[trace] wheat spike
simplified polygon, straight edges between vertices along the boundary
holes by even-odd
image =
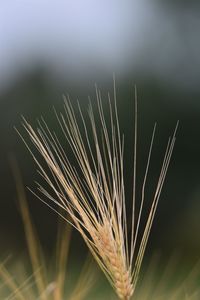
[[[128,222],[125,196],[124,179],[124,139],[120,130],[116,99],[116,90],[114,85],[114,106],[108,93],[108,98],[110,121],[106,121],[100,92],[96,86],[96,96],[97,100],[99,125],[96,120],[91,102],[89,102],[88,112],[90,123],[89,128],[79,104],[78,105],[82,125],[79,125],[78,120],[69,98],[65,98],[65,115],[55,113],[62,131],[70,146],[76,161],[76,168],[72,165],[66,152],[55,133],[51,132],[43,118],[36,131],[32,127],[24,118],[23,124],[32,142],[43,158],[48,168],[43,167],[43,165],[29,147],[23,137],[22,138],[32,155],[39,169],[39,173],[50,187],[51,192],[38,183],[38,189],[43,195],[36,195],[49,206],[56,210],[54,204],[68,213],[74,227],[79,231],[96,260],[115,290],[120,299],[129,300],[134,294],[142,261],[152,225],[161,191],[169,164],[175,141],[176,127],[173,135],[168,142],[155,192],[153,196],[150,209],[144,228],[140,226],[145,198],[145,190],[156,126],[153,130],[141,194],[138,215],[135,209],[136,198],[137,126],[137,99],[135,99],[135,129],[134,148],[132,219],[130,236],[128,232]]]

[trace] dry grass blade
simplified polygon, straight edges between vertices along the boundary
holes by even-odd
[[[25,119],[23,124],[32,142],[43,158],[48,168],[45,168],[23,139],[39,168],[39,172],[51,189],[51,193],[38,183],[38,190],[43,194],[42,199],[49,205],[49,200],[53,202],[51,206],[55,209],[53,203],[68,213],[73,222],[73,226],[79,231],[93,255],[115,290],[119,298],[129,300],[134,293],[144,254],[161,192],[171,157],[175,141],[176,128],[172,137],[168,142],[155,192],[153,196],[150,209],[144,228],[140,226],[145,198],[145,189],[149,168],[155,132],[155,126],[153,131],[141,194],[139,213],[136,214],[135,204],[136,186],[137,122],[137,99],[135,104],[136,111],[134,151],[133,178],[133,213],[130,240],[128,236],[128,222],[126,208],[124,181],[124,139],[120,131],[116,100],[116,93],[114,87],[114,106],[108,94],[110,120],[106,122],[100,91],[96,88],[98,116],[94,115],[91,101],[88,109],[90,128],[87,124],[79,104],[79,112],[82,123],[81,127],[68,96],[65,100],[65,114],[56,115],[62,131],[71,148],[77,164],[77,168],[73,167],[56,134],[51,132],[43,119],[39,122],[39,126],[36,132]],[[92,139],[90,134],[92,131]]]
[[[199,282],[200,270],[198,261],[194,266],[190,267],[190,270],[185,273],[184,269],[185,265],[180,261],[180,257],[175,254],[172,256],[170,258],[162,268],[161,260],[162,261],[157,253],[150,262],[149,266],[143,275],[138,288],[135,299],[138,300],[149,300],[153,299],[160,300],[181,300],[185,299],[192,300],[198,300],[200,295]]]
[[[26,197],[24,187],[22,181],[20,172],[15,159],[12,157],[10,157],[10,161],[15,181],[16,185],[17,193],[19,201],[18,201],[21,214],[25,232],[28,249],[34,275],[36,284],[39,294],[41,294],[41,300],[47,300],[46,296],[42,294],[47,285],[46,278],[46,271],[44,265],[44,260],[41,248],[40,242],[33,224],[32,219],[30,214]]]
[[[89,291],[92,287],[94,284],[94,280],[96,276],[93,264],[90,259],[91,258],[88,258],[82,270],[81,269],[81,273],[72,293],[69,298],[69,300],[80,300],[85,299]]]
[[[26,299],[21,291],[21,290],[17,284],[14,279],[11,275],[6,269],[4,265],[6,263],[1,263],[0,268],[0,276],[2,279],[5,285],[7,286],[13,291],[12,295],[14,294],[16,298],[14,299],[20,300],[24,300]]]

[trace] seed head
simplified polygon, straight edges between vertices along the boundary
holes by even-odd
[[[129,300],[134,293],[142,261],[152,225],[158,202],[174,146],[176,129],[172,137],[168,142],[155,192],[153,196],[148,216],[145,221],[145,226],[141,228],[141,220],[145,197],[145,190],[154,138],[156,126],[154,126],[152,137],[149,149],[143,183],[140,194],[139,209],[137,215],[135,207],[136,200],[137,142],[137,96],[135,100],[135,133],[133,149],[133,182],[132,205],[130,236],[128,232],[129,222],[126,206],[124,182],[124,137],[121,135],[116,100],[116,94],[114,86],[114,105],[108,94],[109,120],[106,122],[100,91],[96,87],[96,94],[98,110],[98,116],[94,115],[93,108],[90,100],[88,110],[90,127],[86,122],[79,104],[78,105],[81,121],[80,125],[73,107],[69,98],[65,98],[65,114],[56,115],[62,131],[70,146],[76,162],[76,167],[74,167],[67,152],[54,132],[52,133],[43,119],[39,122],[39,126],[35,131],[25,119],[23,124],[32,142],[41,155],[48,168],[43,167],[40,161],[25,142],[39,168],[39,172],[50,188],[51,192],[38,183],[38,189],[43,195],[41,199],[51,206],[53,202],[69,214],[70,222],[79,231],[96,260],[115,290],[119,298]]]

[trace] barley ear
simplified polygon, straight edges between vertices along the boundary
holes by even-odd
[[[38,197],[54,210],[56,204],[62,210],[69,214],[71,224],[79,231],[91,252],[120,299],[129,300],[134,294],[144,254],[161,192],[174,146],[177,127],[168,142],[156,188],[152,200],[149,213],[146,219],[144,229],[141,225],[141,220],[143,216],[143,209],[146,197],[146,186],[155,134],[156,126],[154,127],[152,135],[142,189],[140,194],[141,198],[137,200],[139,211],[137,215],[135,207],[136,202],[137,148],[137,94],[135,88],[135,128],[133,170],[132,223],[130,237],[129,233],[129,214],[127,214],[124,178],[124,137],[121,133],[118,115],[116,89],[114,83],[114,101],[108,93],[109,120],[106,119],[100,90],[96,86],[96,99],[98,114],[94,114],[93,106],[90,99],[88,108],[89,126],[78,102],[79,117],[76,113],[68,96],[64,100],[64,114],[56,114],[61,130],[69,145],[73,154],[76,166],[72,165],[67,152],[63,147],[56,134],[50,130],[43,118],[39,122],[36,131],[24,118],[23,125],[36,149],[44,161],[42,163],[38,157],[30,148],[25,140],[24,141],[38,167],[40,175],[49,187],[48,191],[39,182],[37,186],[39,193]]]

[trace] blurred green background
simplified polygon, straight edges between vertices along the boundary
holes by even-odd
[[[200,246],[200,123],[200,40],[199,36],[200,20],[200,9],[198,1],[128,1],[124,4],[119,1],[100,1],[84,1],[76,1],[1,1],[0,6],[0,132],[1,139],[0,158],[0,245],[2,257],[10,253],[14,254],[23,251],[23,227],[17,207],[15,185],[9,163],[9,157],[14,155],[19,163],[25,185],[34,189],[34,180],[38,179],[35,166],[30,155],[14,129],[14,125],[21,131],[21,115],[25,116],[31,123],[36,124],[36,119],[43,115],[52,129],[58,128],[52,107],[54,106],[58,111],[63,109],[62,94],[70,94],[73,103],[78,98],[83,108],[87,106],[87,96],[95,97],[94,86],[96,82],[104,94],[113,89],[112,72],[116,74],[118,102],[122,130],[125,134],[126,150],[125,160],[127,181],[126,188],[131,191],[131,171],[128,164],[132,141],[129,129],[133,122],[134,84],[137,85],[139,104],[139,164],[139,187],[145,166],[151,134],[155,122],[159,123],[151,165],[153,166],[148,190],[150,192],[155,181],[168,138],[172,133],[177,120],[180,121],[174,153],[161,197],[148,248],[148,255],[158,250],[166,259],[176,250],[190,263],[199,260]],[[56,216],[29,192],[27,192],[32,214],[45,246],[45,251],[49,254],[56,237]],[[77,234],[74,241],[85,252],[85,247]]]

